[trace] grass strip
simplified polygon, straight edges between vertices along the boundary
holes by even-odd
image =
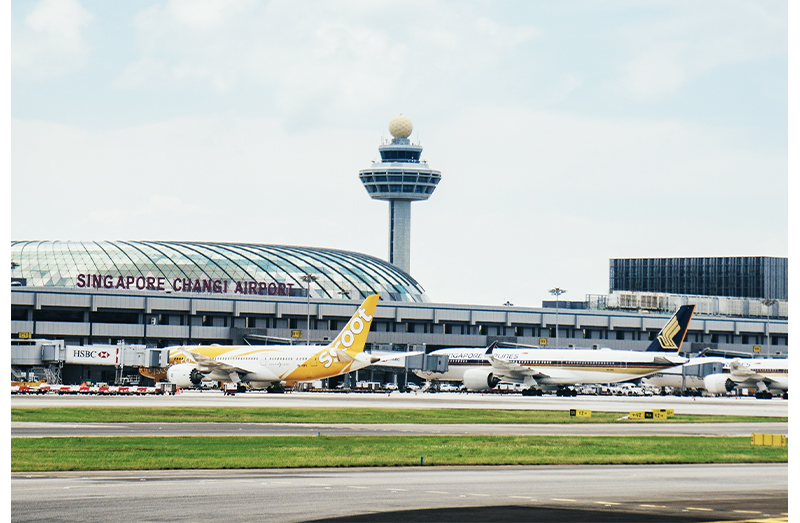
[[[653,436],[639,437],[624,436],[558,437],[534,436],[366,436],[345,437],[323,436],[281,437],[119,437],[97,438],[11,438],[11,471],[145,470],[162,469],[222,469],[326,467],[419,466],[422,457],[425,466],[450,465],[628,464],[744,463],[753,462],[788,462],[788,447],[752,446],[749,438],[737,437]]]
[[[390,409],[368,408],[289,408],[255,407],[74,407],[11,408],[11,421],[66,422],[81,423],[116,422],[182,422],[186,423],[209,422],[252,423],[395,423],[444,424],[462,423],[495,424],[531,424],[554,423],[584,424],[591,423],[611,423],[628,414],[617,412],[593,412],[590,418],[569,416],[569,405],[562,411],[536,410],[457,409]],[[625,423],[646,423],[775,422],[788,421],[787,417],[692,415],[677,414],[667,420],[624,420]]]

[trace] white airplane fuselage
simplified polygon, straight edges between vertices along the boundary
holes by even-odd
[[[691,371],[692,366],[714,363],[720,364],[721,370],[718,374],[729,377],[736,383],[738,388],[758,388],[759,379],[751,378],[743,378],[739,381],[735,376],[731,376],[731,362],[737,358],[707,357],[699,357],[691,359],[683,365],[661,371],[645,379],[646,384],[657,387],[686,388],[705,389],[705,378],[709,374],[703,375]],[[743,366],[759,375],[768,379],[769,383],[764,385],[770,390],[783,392],[788,391],[789,384],[788,373],[788,359],[770,359],[760,358],[746,359],[738,359]],[[687,367],[685,374],[682,367]]]
[[[203,380],[229,381],[238,384],[244,382],[256,387],[266,387],[281,383],[287,384],[317,380],[336,376],[360,369],[378,361],[380,359],[363,352],[379,296],[375,294],[367,297],[333,341],[326,346],[288,346],[284,345],[260,346],[235,346],[205,345],[171,348],[169,358],[170,365],[166,372],[168,381],[180,387],[198,386]]]
[[[615,383],[643,377],[676,364],[665,360],[660,360],[653,356],[664,354],[654,352],[601,349],[573,349],[497,348],[492,353],[496,357],[538,370],[548,376],[536,378],[536,384],[541,387],[553,387],[589,383]],[[465,372],[476,369],[491,369],[492,365],[485,354],[485,349],[475,348],[455,348],[433,351],[431,355],[448,355],[448,371],[444,373],[415,371],[416,375],[428,380],[451,381],[463,381]],[[679,362],[675,354],[669,354],[670,358]]]
[[[326,347],[305,345],[299,346],[276,345],[268,346],[210,346],[184,347],[189,351],[198,353],[208,357],[217,362],[235,366],[243,371],[239,373],[239,379],[244,382],[256,383],[272,383],[284,381],[307,381],[335,376],[342,372],[344,362],[340,362],[328,353],[319,354]],[[365,353],[359,353],[347,367],[347,372],[358,370],[372,364]],[[210,369],[204,376],[204,380],[230,381],[230,373],[216,369]],[[170,350],[170,363],[177,365],[190,361],[178,348]]]

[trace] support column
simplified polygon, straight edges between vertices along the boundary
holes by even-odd
[[[389,239],[389,262],[407,273],[410,273],[410,235],[411,219],[410,214],[411,204],[411,200],[390,200]]]

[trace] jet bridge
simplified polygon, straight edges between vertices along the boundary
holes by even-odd
[[[26,379],[32,381],[41,379],[51,383],[61,383],[61,371],[64,365],[81,365],[115,367],[119,378],[121,378],[124,367],[136,368],[147,367],[164,367],[168,366],[169,350],[149,347],[142,345],[129,345],[121,343],[116,345],[88,345],[84,346],[66,345],[63,340],[36,339],[24,340],[11,339],[11,350],[12,380]]]

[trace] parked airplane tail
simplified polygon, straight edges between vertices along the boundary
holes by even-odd
[[[687,333],[689,324],[695,309],[695,305],[685,305],[680,307],[663,328],[659,332],[655,339],[651,343],[646,350],[652,352],[680,352],[681,347]]]
[[[332,360],[344,363],[351,363],[359,354],[363,352],[379,297],[378,293],[368,296],[335,339],[316,356],[325,367],[329,367]]]

